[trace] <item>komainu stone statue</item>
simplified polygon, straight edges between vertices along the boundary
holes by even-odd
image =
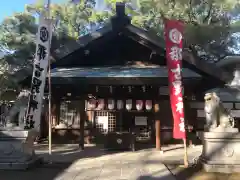
[[[217,128],[224,129],[234,128],[234,124],[235,125],[233,116],[231,116],[230,112],[226,109],[224,107],[220,99],[216,93],[214,92],[210,92],[212,93],[206,93],[204,98],[205,102],[205,107],[204,107],[206,118],[206,128],[210,131]]]
[[[206,123],[206,128],[202,134],[202,138],[203,146],[202,153],[200,157],[200,160],[203,166],[203,169],[207,172],[212,172],[229,173],[240,172],[240,147],[239,149],[240,141],[240,135],[238,129],[234,127],[235,123],[234,124],[234,119],[231,115],[229,111],[225,109],[219,97],[215,92],[205,94],[204,98],[205,102],[205,107],[206,119],[207,125]]]
[[[24,125],[24,122],[18,122],[18,119],[16,117],[17,114],[21,112],[19,111],[23,108],[27,108],[29,97],[29,91],[27,90],[22,90],[19,94],[14,104],[9,111],[6,118],[6,128],[9,129],[23,129]]]

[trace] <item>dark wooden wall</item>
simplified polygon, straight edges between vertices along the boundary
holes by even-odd
[[[76,51],[57,65],[59,67],[77,67],[82,66],[80,67],[93,66],[108,66],[132,64],[135,62],[141,61],[146,63],[162,65],[166,64],[164,57],[154,54],[152,54],[152,50],[149,49],[123,35],[119,35],[114,38],[110,39],[102,40],[102,43],[91,43],[85,48],[88,52],[86,55],[86,50],[81,49]]]

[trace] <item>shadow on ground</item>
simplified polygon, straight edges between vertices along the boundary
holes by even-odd
[[[78,146],[66,145],[53,145],[53,152],[51,158],[47,153],[47,145],[38,145],[37,150],[38,155],[46,160],[46,161],[37,168],[31,169],[27,171],[0,171],[1,177],[0,179],[13,180],[21,178],[27,180],[33,179],[38,180],[42,179],[47,180],[94,180],[99,179],[97,180],[118,179],[125,180],[129,179],[134,180],[154,179],[163,180],[173,180],[171,176],[167,174],[166,169],[164,165],[158,161],[144,161],[145,156],[152,158],[151,154],[153,154],[153,149],[146,149],[134,152],[112,152],[102,150],[98,147],[92,146],[85,147],[85,150],[83,151],[78,150]],[[46,163],[51,161],[55,163]],[[156,150],[155,153],[159,153]]]
[[[136,179],[139,180],[171,180],[172,178],[172,176],[168,176],[158,177],[147,176],[149,175],[145,176],[142,176]]]
[[[136,169],[136,165],[139,161],[144,166],[149,166],[154,167],[153,173],[145,173],[145,172],[137,174],[137,176],[131,176],[133,180],[172,180],[173,178],[170,173],[160,172],[162,164],[161,158],[155,158],[156,156],[160,157],[165,156],[160,154],[160,152],[150,149],[145,150],[141,151],[124,153],[125,152],[110,152],[102,150],[98,147],[94,146],[87,146],[84,151],[78,150],[78,146],[72,147],[66,145],[59,146],[61,147],[54,146],[53,153],[51,157],[47,154],[47,145],[39,145],[38,148],[37,153],[48,162],[52,161],[55,163],[46,163],[41,164],[39,168],[33,169],[28,170],[30,171],[0,171],[0,179],[7,180],[16,180],[20,178],[27,180],[33,179],[38,180],[42,179],[47,180],[78,180],[82,179],[87,180],[101,179],[105,180],[110,179],[119,179],[123,180],[123,178],[117,177],[119,172],[120,168],[124,168],[123,171],[128,172],[129,169]],[[201,165],[197,165],[195,166],[190,166],[189,168],[181,169],[175,173],[175,179],[180,180],[189,180],[198,173],[202,171]],[[174,159],[181,158],[183,154],[181,155],[179,154],[175,154]],[[175,152],[180,148],[176,148],[168,152],[165,154],[175,151]],[[212,152],[212,156],[219,151],[218,149]],[[100,174],[105,175],[99,179]],[[124,177],[128,173],[123,173]],[[223,145],[223,147],[227,145],[227,143]],[[114,157],[109,155],[114,154]],[[225,138],[231,138],[230,136]],[[125,180],[130,178],[124,178]],[[130,154],[132,156],[127,156]],[[104,172],[101,170],[104,169]]]
[[[77,162],[77,161],[82,160],[92,159],[106,155],[113,154],[119,152],[107,152],[100,149],[94,146],[87,146],[84,150],[80,150],[77,145],[53,145],[53,151],[51,156],[47,152],[48,144],[40,144],[36,146],[36,152],[38,156],[42,159],[40,163],[35,167],[30,168],[26,170],[20,170],[16,171],[8,170],[0,170],[0,180],[19,180],[19,178],[27,180],[58,180],[62,180],[61,176],[62,174],[73,170],[68,170],[71,166]],[[69,173],[69,180],[74,179],[74,176],[79,176],[80,169],[79,172],[73,172]]]

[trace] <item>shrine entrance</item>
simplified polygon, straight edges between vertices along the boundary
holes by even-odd
[[[82,118],[84,122],[84,135],[85,143],[89,143],[104,144],[106,149],[130,149],[134,150],[141,148],[153,147],[159,136],[156,136],[156,130],[162,133],[161,138],[163,143],[171,139],[172,125],[172,118],[168,95],[166,94],[167,81],[164,80],[167,74],[162,77],[155,76],[154,73],[158,74],[162,72],[162,68],[158,66],[147,66],[141,67],[136,65],[132,66],[129,65],[125,67],[109,67],[104,71],[107,68],[99,68],[93,73],[94,69],[84,68],[55,69],[52,73],[52,81],[55,85],[52,88],[54,102],[52,103],[56,110],[53,116],[55,119],[53,130],[55,139],[59,140],[64,137],[65,140],[71,141],[76,143],[82,139],[80,132],[76,130],[80,128]],[[186,92],[189,93],[188,85],[189,81],[185,81],[186,87]],[[70,85],[67,76],[71,76],[75,74],[79,74],[71,78]],[[155,126],[158,119],[161,121],[161,126]],[[147,73],[150,74],[147,78],[143,76]],[[160,127],[160,130],[156,129]],[[79,86],[74,85],[79,84]]]

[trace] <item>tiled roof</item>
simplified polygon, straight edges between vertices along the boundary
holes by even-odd
[[[146,66],[147,67],[126,66],[119,66],[115,67],[104,67],[84,68],[59,68],[53,69],[51,73],[51,77],[60,77],[64,78],[75,77],[85,77],[89,78],[94,77],[121,77],[119,78],[130,77],[168,77],[168,71],[166,67]],[[189,69],[184,68],[182,72],[183,72],[183,78],[190,78],[192,77],[198,78],[202,77],[198,74],[194,72]]]

